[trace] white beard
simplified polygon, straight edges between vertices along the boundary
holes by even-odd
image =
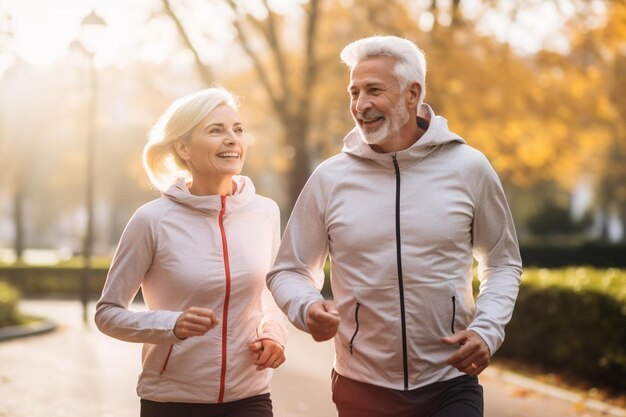
[[[398,133],[403,125],[407,123],[409,119],[409,114],[405,106],[401,105],[388,114],[380,128],[373,132],[367,132],[362,128],[358,122],[359,120],[376,118],[385,115],[373,109],[365,113],[358,113],[356,117],[356,126],[361,135],[360,134],[362,140],[369,145],[379,145]]]

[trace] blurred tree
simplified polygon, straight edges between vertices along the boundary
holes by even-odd
[[[12,188],[13,197],[12,212],[14,234],[13,247],[17,260],[21,260],[24,247],[24,224],[23,222],[24,192],[23,188],[19,186],[17,178],[10,172],[4,176],[5,180],[14,184],[2,184]],[[15,59],[15,55],[13,51],[13,35],[12,20],[10,14],[0,13],[0,77],[5,70],[14,64]],[[9,128],[7,128],[8,120],[6,116],[0,118],[0,164],[5,167],[9,168],[9,172],[14,163],[9,156],[9,151],[15,149],[15,144],[10,142]],[[9,103],[2,103],[0,107],[8,110]],[[0,87],[8,82],[0,78]],[[0,102],[5,100],[0,96]]]
[[[25,247],[55,246],[53,239],[56,234],[59,219],[67,208],[82,203],[82,194],[74,191],[76,187],[51,192],[50,186],[58,175],[75,178],[80,186],[82,176],[76,172],[84,172],[81,136],[75,130],[75,120],[85,120],[74,113],[70,116],[64,117],[69,108],[69,94],[55,68],[44,69],[35,67],[19,59],[17,63],[6,71],[0,83],[0,113],[3,127],[2,136],[4,148],[3,174],[2,179],[8,181],[3,184],[13,190],[15,254],[20,256]]]
[[[289,169],[288,186],[291,207],[294,203],[311,170],[311,152],[307,145],[311,121],[312,97],[317,81],[317,32],[320,14],[320,0],[310,0],[301,6],[305,15],[302,40],[305,50],[298,60],[291,58],[292,51],[285,49],[286,38],[284,17],[271,7],[268,0],[261,0],[258,5],[260,12],[254,13],[243,5],[234,0],[224,0],[234,15],[232,22],[235,29],[238,43],[253,64],[257,76],[269,100],[272,110],[277,116],[283,129],[283,143],[289,150],[285,153],[291,161]],[[187,47],[193,51],[196,63],[205,82],[210,85],[214,80],[201,61],[200,55],[190,39],[189,30],[173,10],[169,0],[162,0],[166,12],[173,20]],[[264,43],[261,48],[259,40]]]
[[[612,1],[609,7],[608,17],[606,25],[598,30],[596,45],[605,61],[602,66],[605,70],[604,74],[606,82],[605,91],[609,98],[612,106],[611,117],[609,128],[612,134],[609,145],[604,155],[604,162],[599,179],[602,185],[599,194],[600,205],[605,213],[604,219],[613,211],[620,217],[622,224],[626,229],[626,96],[623,92],[626,92],[626,1]],[[602,228],[604,238],[608,237],[608,227],[606,223]],[[622,240],[626,240],[625,232]]]
[[[26,243],[26,236],[25,213],[28,197],[31,193],[33,180],[37,165],[37,155],[35,143],[35,137],[44,124],[45,110],[43,106],[43,100],[31,100],[43,89],[42,76],[35,68],[20,59],[5,72],[0,82],[1,86],[0,91],[0,144],[2,159],[4,185],[12,190],[13,205],[12,209],[13,227],[13,248],[18,262],[21,260]]]
[[[103,143],[97,160],[100,217],[109,216],[98,227],[108,229],[107,243],[114,243],[131,211],[156,193],[148,189],[139,158],[147,129],[174,97],[218,80],[245,94],[243,111],[248,130],[256,133],[256,146],[245,167],[262,189],[270,189],[272,198],[283,189],[274,180],[289,181],[289,196],[283,207],[290,208],[312,167],[341,149],[341,139],[354,125],[348,109],[348,72],[337,56],[343,46],[354,39],[375,34],[393,34],[413,39],[425,50],[429,64],[427,103],[449,120],[450,127],[489,157],[513,197],[527,200],[513,201],[514,211],[521,207],[528,216],[538,211],[540,198],[535,194],[546,182],[560,191],[572,189],[587,170],[592,173],[612,211],[623,187],[624,109],[624,59],[619,11],[605,21],[601,10],[584,13],[587,0],[571,0],[581,13],[573,18],[570,29],[571,53],[565,54],[546,50],[534,55],[524,55],[484,31],[480,22],[504,3],[491,0],[474,1],[472,10],[465,8],[467,1],[347,0],[328,2],[301,0],[289,3],[292,12],[287,13],[280,2],[264,1],[176,2],[165,0],[155,4],[171,16],[166,21],[179,32],[159,30],[160,36],[180,35],[188,50],[172,51],[167,63],[145,64],[138,58],[114,69],[103,69],[102,108],[98,141]],[[83,97],[76,90],[81,81],[74,69],[71,76],[58,81],[70,94],[55,93],[56,99],[67,98],[68,106],[54,106],[55,144],[41,168],[48,170],[34,199],[43,200],[48,217],[28,224],[38,224],[59,217],[71,218],[80,213],[82,178],[75,172],[82,172]],[[220,43],[199,21],[206,21],[206,8],[221,3],[221,15],[232,32],[227,34],[236,45],[229,61],[208,64],[206,46]],[[514,16],[543,2],[514,0],[506,11]],[[0,135],[0,158],[6,158],[7,135]],[[64,193],[60,201],[49,199],[49,192]],[[192,57],[196,66],[183,64]],[[150,23],[163,26],[163,19]]]
[[[98,249],[102,253],[107,253],[115,247],[128,220],[137,208],[148,201],[159,197],[159,192],[151,187],[142,165],[142,151],[150,128],[175,97],[184,92],[195,90],[199,81],[193,74],[193,68],[174,69],[168,63],[159,64],[137,61],[128,68],[110,68],[100,71],[99,81],[102,85],[99,105],[102,110],[98,114],[98,127],[96,169],[97,233],[100,237]],[[58,173],[57,189],[76,187],[76,180],[62,171]],[[73,107],[70,111],[75,115],[80,113],[80,108]],[[77,104],[84,103],[85,96]]]
[[[578,93],[577,123],[572,124],[574,134],[587,135],[588,146],[584,150],[595,157],[587,167],[596,182],[596,206],[602,215],[601,238],[607,239],[609,235],[608,224],[611,216],[619,216],[626,226],[626,99],[624,95],[626,88],[626,1],[611,1],[605,3],[606,13],[599,21],[583,17],[577,21],[572,21],[570,25],[573,48],[567,60],[572,72],[577,75],[578,81],[574,91]]]

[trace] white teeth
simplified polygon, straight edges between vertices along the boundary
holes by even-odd
[[[239,158],[240,154],[236,152],[224,152],[217,155],[217,156],[221,158]]]

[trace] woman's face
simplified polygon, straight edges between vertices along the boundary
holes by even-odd
[[[194,178],[205,176],[214,177],[219,177],[237,175],[242,171],[247,147],[242,124],[237,111],[227,105],[221,104],[212,111],[192,130],[190,140],[186,141],[179,153],[185,159]]]

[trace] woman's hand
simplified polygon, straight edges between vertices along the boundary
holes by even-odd
[[[253,363],[258,366],[255,368],[259,371],[269,368],[277,368],[285,362],[284,348],[278,343],[270,339],[261,339],[249,344],[249,348],[252,354]]]
[[[199,307],[190,307],[179,315],[173,330],[176,337],[180,339],[183,339],[194,336],[199,336],[203,335],[212,328],[219,323],[219,321],[214,312],[210,309]]]

